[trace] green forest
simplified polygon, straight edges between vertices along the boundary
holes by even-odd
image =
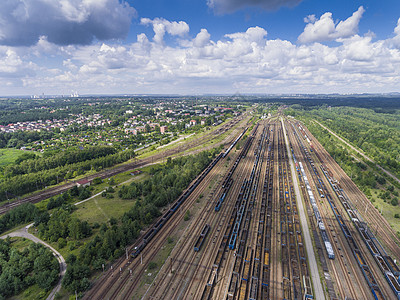
[[[30,286],[37,284],[39,288],[45,291],[45,292],[50,291],[57,282],[59,277],[59,265],[57,260],[49,249],[40,244],[29,242],[30,245],[21,250],[19,250],[13,246],[10,239],[2,240],[0,238],[0,299],[6,299],[18,294]],[[41,298],[41,295],[36,295],[37,298]]]
[[[15,165],[10,165],[5,168],[6,177],[0,180],[0,201],[6,200],[32,192],[39,190],[47,186],[54,185],[66,179],[70,179],[83,174],[88,171],[93,169],[98,171],[126,161],[130,159],[135,155],[133,150],[129,150],[117,152],[111,147],[95,147],[85,150],[81,150],[61,152],[50,157],[35,158],[27,160]]]
[[[162,207],[176,200],[182,192],[189,184],[212,160],[220,149],[216,149],[194,155],[170,159],[164,164],[151,167],[149,171],[151,177],[141,182],[135,182],[121,187],[118,192],[119,196],[126,201],[134,201],[132,208],[124,213],[121,219],[110,218],[109,222],[90,224],[86,221],[82,221],[71,214],[78,208],[71,204],[79,199],[85,199],[91,195],[90,188],[75,187],[67,192],[49,199],[46,206],[41,209],[32,204],[24,204],[8,212],[0,218],[0,233],[22,224],[33,222],[35,230],[40,238],[55,245],[59,250],[67,247],[70,254],[66,259],[68,267],[63,282],[63,287],[72,293],[85,291],[90,285],[90,278],[93,272],[101,269],[103,265],[124,254],[126,246],[130,245],[138,236],[140,231],[152,223],[154,219],[160,216]],[[108,187],[106,194],[114,193],[114,188]],[[79,247],[79,252],[70,253]]]
[[[360,155],[343,144],[315,121],[319,122],[346,140],[351,144],[360,149],[377,163],[397,176],[400,177],[400,112],[395,110],[390,114],[375,111],[371,109],[350,107],[331,107],[325,106],[309,110],[294,104],[286,113],[302,120],[314,136],[369,199],[373,202],[387,203],[391,207],[397,209],[399,202],[400,184],[385,174],[373,163],[366,160]],[[390,208],[386,208],[389,215],[385,215],[391,220],[400,216],[398,211],[390,212]],[[387,206],[380,204],[381,209]]]

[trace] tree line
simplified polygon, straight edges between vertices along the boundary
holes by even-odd
[[[19,163],[13,164],[5,167],[3,172],[5,176],[9,178],[18,175],[38,172],[40,171],[53,169],[64,166],[76,163],[94,159],[114,154],[118,151],[114,147],[110,146],[99,146],[97,147],[91,147],[80,150],[78,149],[73,149],[65,151],[61,151],[49,157],[44,157],[24,160]]]
[[[378,113],[371,109],[351,107],[321,107],[308,111],[299,106],[295,109],[290,111],[290,114],[310,120],[314,118],[348,141],[353,145],[363,150],[367,155],[375,160],[378,164],[391,171],[400,177],[400,111],[393,109],[391,113]]]
[[[134,150],[127,150],[120,152],[104,156],[97,158],[76,163],[58,167],[52,169],[44,170],[33,173],[18,175],[3,180],[0,184],[0,201],[2,201],[26,194],[63,181],[85,173],[87,171],[92,169],[99,170],[124,162],[134,157]]]

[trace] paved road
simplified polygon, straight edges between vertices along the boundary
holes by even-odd
[[[315,299],[325,299],[322,285],[321,280],[319,275],[317,263],[310,235],[310,233],[307,221],[305,214],[305,209],[301,197],[297,179],[296,172],[294,165],[293,160],[289,146],[288,138],[286,132],[285,126],[282,117],[281,120],[287,149],[287,153],[289,158],[291,169],[292,181],[294,185],[296,197],[296,201],[298,206],[300,221],[304,235],[305,244],[309,263],[310,267],[311,277],[313,283],[315,295]]]
[[[58,251],[45,242],[41,240],[35,236],[29,233],[28,232],[28,228],[30,228],[33,224],[33,223],[21,229],[20,229],[10,233],[6,235],[1,236],[0,238],[3,239],[7,238],[8,236],[13,237],[22,237],[30,240],[36,243],[40,243],[49,248],[57,259],[60,265],[60,277],[59,281],[50,294],[46,300],[50,300],[54,299],[55,294],[61,289],[61,283],[63,278],[65,274],[66,268],[67,266],[65,260]]]
[[[358,149],[353,146],[346,141],[328,128],[319,122],[315,120],[314,119],[315,122],[325,129],[331,134],[344,143],[352,149],[358,153],[367,160],[373,163],[380,169],[389,176],[395,180],[399,183],[400,183],[400,179],[398,178],[390,172],[378,164],[372,159],[366,155]]]

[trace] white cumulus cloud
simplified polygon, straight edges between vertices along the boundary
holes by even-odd
[[[193,45],[196,47],[203,47],[209,43],[210,39],[210,35],[207,30],[208,29],[200,29],[202,30],[198,33],[193,41]]]
[[[115,0],[11,0],[2,0],[0,3],[0,44],[12,46],[28,46],[36,44],[43,35],[49,42],[60,45],[79,44],[90,44],[94,39],[103,40],[117,39],[125,37],[128,33],[132,18],[136,13],[135,9],[130,6],[126,1]]]
[[[43,37],[40,43],[30,47],[14,47],[0,46],[0,95],[15,93],[19,94],[38,93],[66,94],[75,89],[81,94],[94,92],[99,93],[230,93],[235,90],[244,93],[351,93],[400,91],[400,47],[395,43],[400,31],[400,22],[396,27],[392,38],[379,40],[371,35],[361,36],[357,34],[336,38],[336,44],[309,43],[301,44],[279,39],[268,39],[267,29],[259,27],[250,27],[246,31],[227,34],[219,39],[213,39],[205,27],[193,35],[189,34],[189,25],[183,22],[173,22],[162,19],[145,19],[142,24],[159,28],[158,37],[149,37],[144,33],[137,34],[137,41],[127,44],[111,41],[86,45],[60,46],[48,43]],[[164,42],[163,36],[169,33],[174,40]],[[46,66],[45,62],[51,57],[51,66]],[[25,89],[17,89],[23,84]],[[340,23],[334,26],[336,30]]]
[[[361,5],[356,12],[354,12],[351,17],[343,21],[340,21],[336,26],[332,17],[332,13],[328,12],[324,13],[320,18],[321,19],[316,19],[315,15],[311,15],[305,18],[305,22],[308,23],[305,28],[302,34],[297,39],[302,43],[306,43],[326,41],[335,40],[341,38],[346,38],[352,36],[356,34],[358,30],[358,25],[361,18],[365,10]]]
[[[394,46],[396,46],[399,50],[400,48],[400,19],[399,17],[397,24],[397,25],[394,30],[394,33],[395,35],[391,42],[392,42]]]
[[[189,32],[189,26],[186,22],[182,21],[177,22],[175,21],[171,22],[162,18],[156,18],[152,20],[148,18],[141,18],[141,24],[146,25],[153,25],[153,30],[155,34],[153,38],[155,42],[162,44],[165,33],[168,33],[173,36],[178,36],[182,37]]]

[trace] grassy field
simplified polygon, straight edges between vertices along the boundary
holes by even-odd
[[[114,198],[109,199],[105,198],[100,195],[95,197],[92,199],[77,206],[78,209],[72,214],[81,220],[85,220],[92,224],[97,223],[101,224],[107,221],[112,217],[118,219],[135,204],[135,200],[124,200],[118,197],[119,186],[117,186],[114,193],[112,194]],[[115,176],[115,184],[128,184],[133,181],[139,182],[147,179],[150,175],[146,172],[149,167],[141,169],[143,173],[134,177],[128,172],[119,174]],[[103,190],[110,185],[106,182],[104,182],[97,186],[93,192],[95,194]]]
[[[78,218],[83,221],[87,221],[91,224],[97,223],[101,224],[107,221],[112,217],[118,219],[135,204],[135,200],[123,200],[119,198],[116,191],[113,199],[107,199],[101,196],[98,196],[78,206],[79,208],[72,215]]]
[[[371,201],[377,210],[378,209],[391,226],[397,233],[400,237],[400,223],[399,218],[394,218],[395,214],[398,214],[400,217],[400,206],[394,206],[380,198],[378,195],[380,191],[379,189],[372,189],[371,192],[372,196]],[[371,229],[375,229],[376,224],[371,224]]]
[[[22,251],[29,246],[32,242],[30,240],[23,238],[16,237],[12,237],[11,239],[10,237],[12,247],[18,249],[20,251]]]
[[[46,299],[50,292],[46,292],[42,289],[39,288],[37,284],[31,286],[25,290],[20,294],[10,298],[12,300],[42,300]]]
[[[0,166],[4,166],[12,163],[23,153],[26,151],[14,149],[0,149]]]

